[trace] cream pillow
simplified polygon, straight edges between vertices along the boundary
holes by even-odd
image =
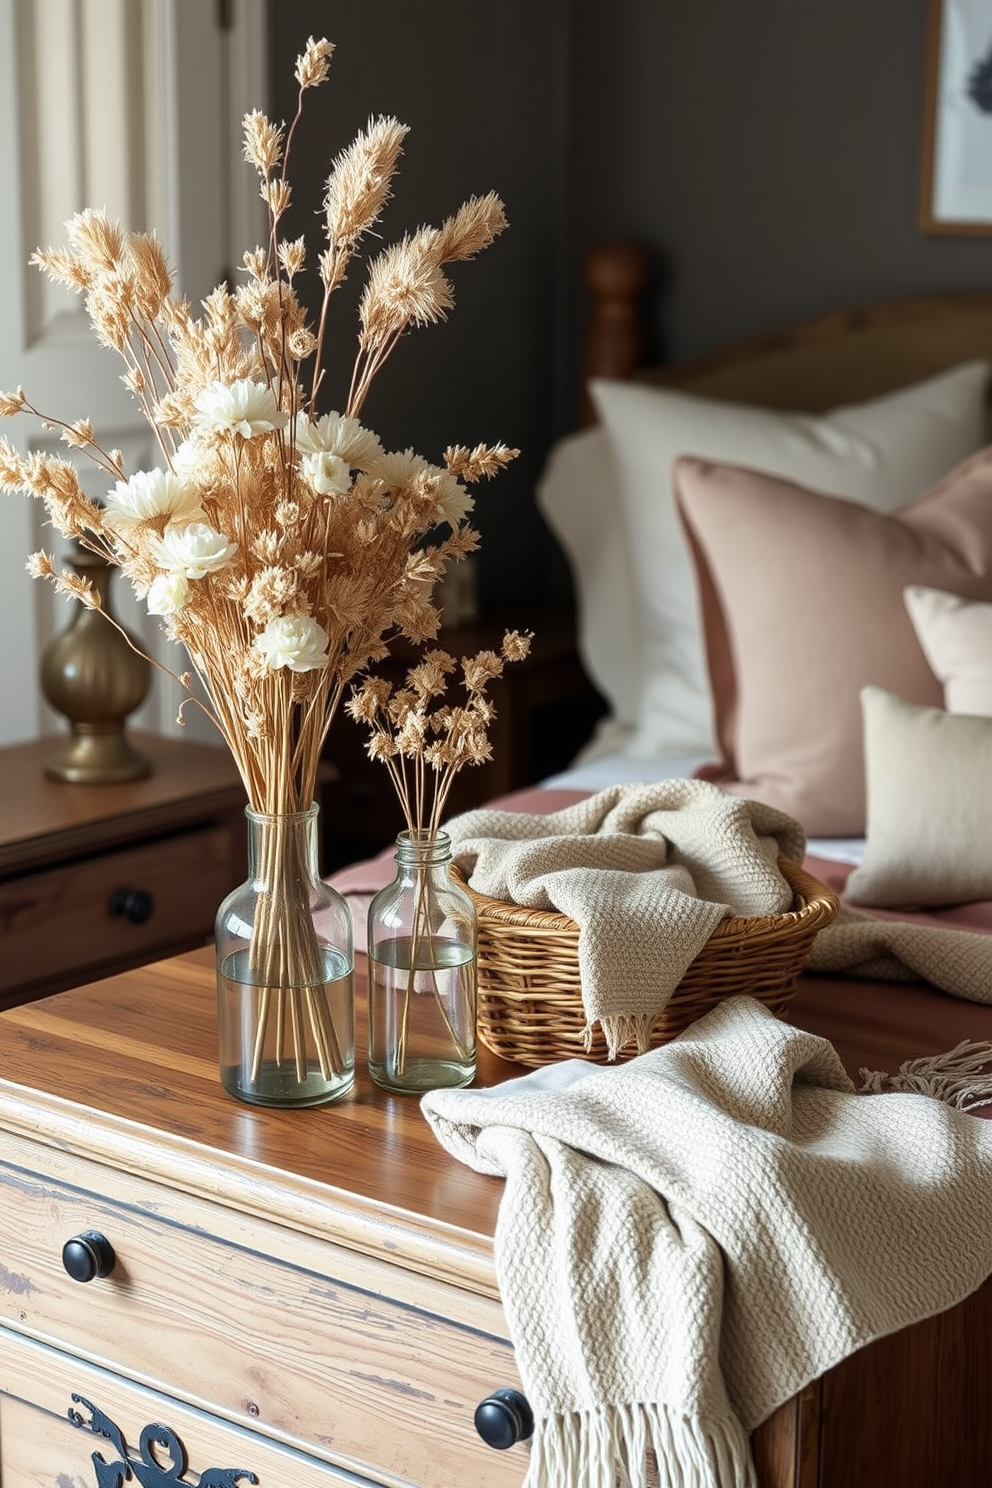
[[[941,707],[943,692],[919,645],[905,607],[903,590],[915,584],[992,602],[992,446],[959,466],[928,492],[889,514],[754,470],[684,458],[676,463],[675,485],[697,564],[720,746],[720,764],[707,774],[734,792],[758,798],[797,817],[811,836],[863,836],[866,818],[860,689],[874,683],[914,703]]]
[[[643,683],[641,657],[642,633],[629,562],[615,465],[606,432],[598,426],[559,439],[551,450],[536,490],[537,503],[568,556],[576,588],[578,650],[586,671],[609,704],[613,721],[633,732],[639,717]]]
[[[921,647],[934,673],[943,686],[945,708],[952,713],[992,716],[992,603],[966,600],[957,595],[920,586],[908,586],[904,594],[904,600]]]
[[[877,686],[862,689],[867,795],[867,827],[864,859],[847,879],[846,894],[852,902],[875,907],[933,907],[992,899],[992,718],[951,714],[939,708],[913,705]]]
[[[556,503],[555,531],[583,523],[582,545],[586,555],[577,572],[580,594],[586,593],[592,565],[626,563],[637,598],[636,611],[643,671],[636,730],[626,752],[639,756],[712,751],[715,745],[713,709],[705,662],[695,579],[673,500],[672,473],[676,457],[685,454],[752,467],[888,511],[929,487],[984,443],[988,363],[976,360],[882,398],[839,408],[823,416],[778,412],[704,398],[641,384],[598,379],[589,383],[593,402],[608,434],[618,474],[623,520],[619,524],[601,485],[576,480],[570,493]],[[612,603],[626,606],[623,588],[614,587]],[[585,602],[600,611],[611,601],[594,601],[586,594]]]

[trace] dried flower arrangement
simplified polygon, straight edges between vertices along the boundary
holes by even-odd
[[[307,92],[327,79],[333,44],[311,38],[296,63],[298,109],[287,130],[254,110],[244,119],[244,155],[257,171],[268,214],[268,243],[244,253],[244,283],[212,291],[199,318],[173,291],[172,273],[154,235],[124,230],[97,210],[83,210],[67,224],[68,246],[37,252],[32,260],[56,281],[83,295],[96,338],[123,358],[126,382],[156,438],[162,468],[128,474],[120,451],[103,449],[89,420],[63,421],[35,408],[22,389],[0,396],[0,415],[33,414],[104,473],[110,490],[103,503],[87,498],[73,462],[47,453],[24,453],[0,439],[0,486],[40,497],[56,530],[117,566],[193,665],[179,677],[185,699],[211,716],[238,765],[252,810],[269,815],[306,811],[313,800],[322,745],[346,686],[371,663],[384,657],[394,634],[424,643],[439,630],[432,589],[449,559],[461,559],[477,546],[468,487],[502,469],[518,453],[504,446],[450,447],[439,466],[409,449],[391,454],[359,418],[371,384],[408,329],[441,320],[454,302],[446,265],[475,256],[505,228],[503,205],[495,194],[472,198],[438,228],[422,227],[383,249],[368,263],[351,385],[341,411],[318,412],[330,301],[390,196],[407,128],[389,116],[372,121],[332,162],[323,203],[324,247],[317,260],[323,299],[314,329],[295,288],[308,263],[305,239],[284,240],[283,222],[291,201],[288,163]],[[85,605],[100,607],[91,586],[40,551],[29,560],[29,570]],[[260,953],[281,956],[274,925]]]
[[[485,692],[491,682],[502,675],[505,663],[523,660],[529,653],[531,636],[514,631],[505,632],[500,653],[487,649],[461,661],[464,702],[460,707],[438,701],[446,694],[449,676],[458,669],[454,657],[440,649],[429,650],[407,673],[404,687],[396,690],[385,678],[368,676],[345,704],[345,711],[357,722],[369,725],[368,756],[385,764],[399,798],[407,830],[412,836],[429,840],[437,836],[455,777],[465,765],[480,765],[492,757],[487,729],[495,714]]]
[[[382,964],[371,909],[369,933],[370,975],[370,1039],[394,1089],[402,1087],[407,1074],[411,999],[419,989],[431,993],[447,1035],[452,1069],[474,1070],[474,1041],[471,1055],[457,1029],[462,1022],[474,1028],[474,944],[472,965],[452,974],[450,960],[436,939],[444,934],[446,910],[434,888],[435,847],[450,792],[460,769],[491,759],[488,729],[496,713],[485,691],[510,662],[521,661],[529,654],[531,635],[507,630],[499,653],[486,649],[461,661],[462,704],[454,706],[445,701],[449,679],[458,668],[454,658],[442,649],[429,650],[406,674],[405,685],[397,690],[385,678],[369,676],[344,705],[353,720],[369,727],[368,754],[387,767],[402,809],[409,843],[414,849],[413,898],[408,935],[394,941],[387,964]],[[382,1023],[396,1026],[395,1046],[384,1052],[378,1030],[380,1002],[395,987],[402,1002],[397,1017],[386,1013]],[[473,1016],[462,1018],[450,1003],[463,996],[472,998]]]

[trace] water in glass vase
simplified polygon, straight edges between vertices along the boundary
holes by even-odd
[[[459,1087],[471,1083],[476,1071],[476,960],[474,947],[457,940],[418,936],[379,941],[369,959],[369,1073],[377,1085],[391,1091],[416,1094],[443,1087]]]
[[[225,958],[219,968],[220,1073],[224,1088],[241,1100],[254,1104],[306,1107],[333,1101],[349,1091],[354,1082],[353,969],[350,960],[334,948],[323,947],[324,980],[305,986],[262,987],[251,981],[250,952],[246,947]]]

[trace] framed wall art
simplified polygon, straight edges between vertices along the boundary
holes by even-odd
[[[929,0],[924,118],[919,226],[925,232],[955,234],[992,234],[992,4],[987,0]]]

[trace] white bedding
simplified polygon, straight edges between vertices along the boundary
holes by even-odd
[[[597,791],[614,784],[652,783],[662,780],[689,777],[701,765],[712,758],[709,754],[675,755],[641,759],[622,753],[613,753],[580,763],[541,782],[544,787]],[[865,838],[810,838],[807,842],[807,851],[811,856],[856,865],[863,861]]]

